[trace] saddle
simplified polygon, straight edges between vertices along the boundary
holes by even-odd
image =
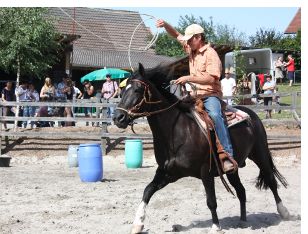
[[[215,141],[221,167],[223,168],[222,164],[223,165],[226,159],[234,163],[234,159],[225,151],[218,138],[215,131],[214,124],[212,120],[207,113],[204,108],[203,102],[200,98],[195,101],[195,106],[191,110],[191,112],[199,126],[203,132],[205,136],[206,136],[212,151],[213,149],[213,145],[210,133],[211,130],[215,132]],[[222,105],[222,109],[225,120],[228,128],[235,125],[247,120],[251,117],[246,113],[240,110],[230,106]]]

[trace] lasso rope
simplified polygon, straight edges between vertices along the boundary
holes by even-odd
[[[90,30],[88,29],[77,21],[69,14],[60,7],[58,7],[61,11],[79,26],[86,31],[98,38],[105,41],[110,43],[112,44],[114,43],[94,33]],[[131,47],[134,36],[135,33],[142,23],[144,23],[144,22],[142,19],[141,21],[135,28],[132,34],[128,47],[128,58],[130,67],[132,71],[134,71],[131,61]],[[152,19],[155,20],[157,19],[153,16],[146,14],[140,14],[127,12],[119,11],[103,10],[93,9],[100,12],[105,12],[117,14],[139,15],[143,15],[148,17],[150,17],[144,21],[148,20]],[[141,47],[137,50],[146,51],[151,48],[156,41],[157,41],[159,33],[158,32],[158,28],[156,32],[149,43],[143,48]],[[127,47],[127,45],[118,44],[116,45],[126,49]]]

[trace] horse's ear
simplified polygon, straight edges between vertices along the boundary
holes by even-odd
[[[139,74],[143,77],[145,77],[145,70],[142,64],[140,62],[139,65]]]

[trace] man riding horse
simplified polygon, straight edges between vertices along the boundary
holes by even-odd
[[[195,86],[197,92],[190,92],[192,96],[202,99],[206,111],[214,122],[216,135],[222,147],[217,147],[219,157],[222,162],[222,168],[225,173],[232,173],[236,171],[238,167],[238,165],[233,156],[233,149],[230,138],[228,129],[224,120],[222,113],[221,100],[222,96],[221,85],[219,80],[221,75],[222,67],[218,54],[216,52],[205,39],[204,30],[199,24],[192,24],[186,28],[184,36],[182,35],[168,23],[161,19],[156,22],[156,27],[164,27],[167,32],[173,37],[177,39],[183,46],[184,50],[189,54],[189,61],[190,75],[180,77],[174,83],[183,85],[188,82]]]

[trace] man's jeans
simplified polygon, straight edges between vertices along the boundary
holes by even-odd
[[[232,157],[233,157],[233,149],[230,138],[229,132],[222,115],[220,99],[216,97],[212,96],[208,97],[207,96],[203,102],[206,110],[209,115],[213,121],[215,126],[215,130],[217,134],[219,140],[225,151]]]

